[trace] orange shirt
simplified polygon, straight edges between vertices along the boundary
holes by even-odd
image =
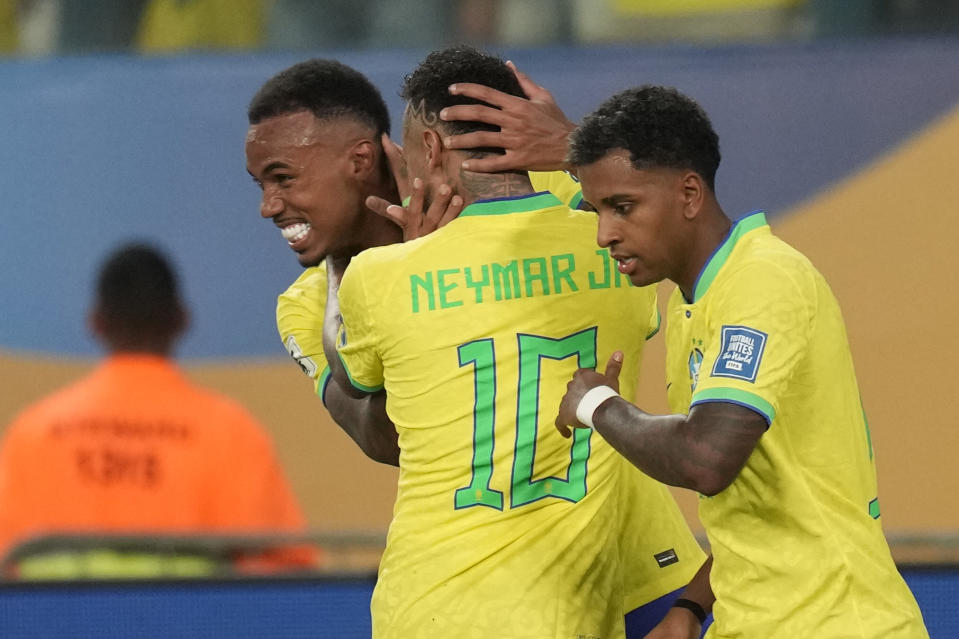
[[[0,557],[7,552],[13,543],[33,535],[48,532],[107,532],[210,533],[303,532],[305,521],[274,454],[272,443],[261,425],[234,400],[191,384],[170,360],[151,355],[125,354],[110,357],[88,376],[25,409],[7,429],[0,451]]]

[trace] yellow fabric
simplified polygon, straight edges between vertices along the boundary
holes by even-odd
[[[665,15],[701,14],[731,11],[784,8],[798,5],[803,0],[710,0],[706,2],[699,0],[613,0],[613,8],[622,13],[648,15]]]
[[[5,53],[13,53],[17,51],[19,46],[18,37],[17,8],[17,0],[0,0],[0,52]]]
[[[313,380],[315,392],[322,396],[323,386],[328,378],[329,370],[322,345],[322,331],[327,293],[327,271],[325,262],[318,266],[308,268],[277,298],[276,315],[277,329],[285,348],[304,373]]]
[[[137,45],[142,52],[167,52],[185,49],[208,48],[254,48],[261,44],[265,28],[263,0],[152,0],[146,8],[142,19],[137,37]]]
[[[339,293],[345,327],[340,336],[340,356],[359,388],[387,388],[387,410],[397,427],[401,452],[397,501],[372,605],[374,637],[622,637],[624,606],[633,607],[683,585],[701,564],[702,555],[665,487],[643,477],[594,432],[578,430],[573,441],[563,439],[552,425],[569,377],[578,366],[604,365],[614,349],[624,349],[623,394],[631,395],[645,338],[655,320],[655,288],[632,288],[605,251],[596,249],[596,216],[564,207],[554,195],[544,194],[472,204],[449,225],[419,240],[365,251],[351,261]],[[681,561],[660,568],[654,555],[673,549]]]
[[[927,637],[918,607],[893,563],[878,517],[877,485],[871,447],[841,313],[828,285],[805,257],[771,234],[762,212],[740,220],[700,274],[691,304],[677,287],[670,301],[667,319],[667,372],[670,408],[679,414],[702,402],[723,401],[744,405],[767,417],[770,425],[735,481],[716,497],[700,499],[699,512],[715,557],[710,580],[717,599],[712,637],[902,637]]]
[[[582,193],[581,186],[578,180],[566,171],[535,172],[531,171],[528,175],[535,191],[548,191],[556,195],[559,200],[570,208],[577,209],[582,200]]]
[[[144,579],[163,577],[201,577],[214,575],[219,570],[229,570],[229,564],[222,566],[212,559],[200,556],[139,552],[122,552],[105,549],[84,551],[59,551],[25,558],[17,563],[17,575],[19,579],[30,580],[91,579],[115,579],[119,578]]]

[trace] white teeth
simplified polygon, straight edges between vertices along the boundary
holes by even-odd
[[[304,238],[311,228],[311,225],[307,223],[296,223],[281,229],[282,237],[287,240],[290,245]]]

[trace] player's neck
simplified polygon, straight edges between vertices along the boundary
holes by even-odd
[[[676,278],[670,278],[679,286],[687,301],[694,301],[695,287],[698,277],[718,248],[726,240],[733,222],[718,208],[713,212],[698,219],[697,229],[692,238],[689,246],[685,253],[687,257]]]
[[[464,170],[460,170],[456,192],[463,198],[466,205],[479,200],[498,198],[515,197],[530,194],[534,192],[526,172],[481,173]]]
[[[369,248],[403,242],[402,230],[394,223],[366,208],[362,229],[358,236],[358,244],[356,253]],[[369,194],[383,199],[389,202],[399,202],[400,200],[396,187],[391,177],[371,186],[368,190]],[[365,202],[360,205],[365,207]]]

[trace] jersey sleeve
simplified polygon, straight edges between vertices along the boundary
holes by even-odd
[[[578,179],[567,171],[556,171],[542,172],[530,171],[529,176],[533,188],[538,192],[549,191],[570,208],[575,209],[579,208],[582,202],[582,190]]]
[[[324,319],[327,288],[326,270],[322,266],[309,269],[288,288],[285,292],[278,296],[276,310],[276,320],[278,332],[286,350],[303,372],[313,380],[314,390],[322,399],[329,379],[329,369],[324,353],[322,341],[322,327]]]
[[[378,342],[370,299],[366,292],[364,264],[358,256],[344,274],[338,294],[342,323],[337,336],[337,352],[353,386],[367,393],[373,393],[383,388],[384,380],[384,372],[383,363],[378,348]]]
[[[734,277],[727,278],[722,287],[709,292],[716,295],[707,323],[708,331],[698,382],[689,407],[706,402],[722,401],[742,405],[759,413],[772,425],[784,389],[802,359],[811,334],[814,317],[815,294],[802,284],[800,273],[791,271],[782,265],[768,262],[755,262],[742,266]]]

